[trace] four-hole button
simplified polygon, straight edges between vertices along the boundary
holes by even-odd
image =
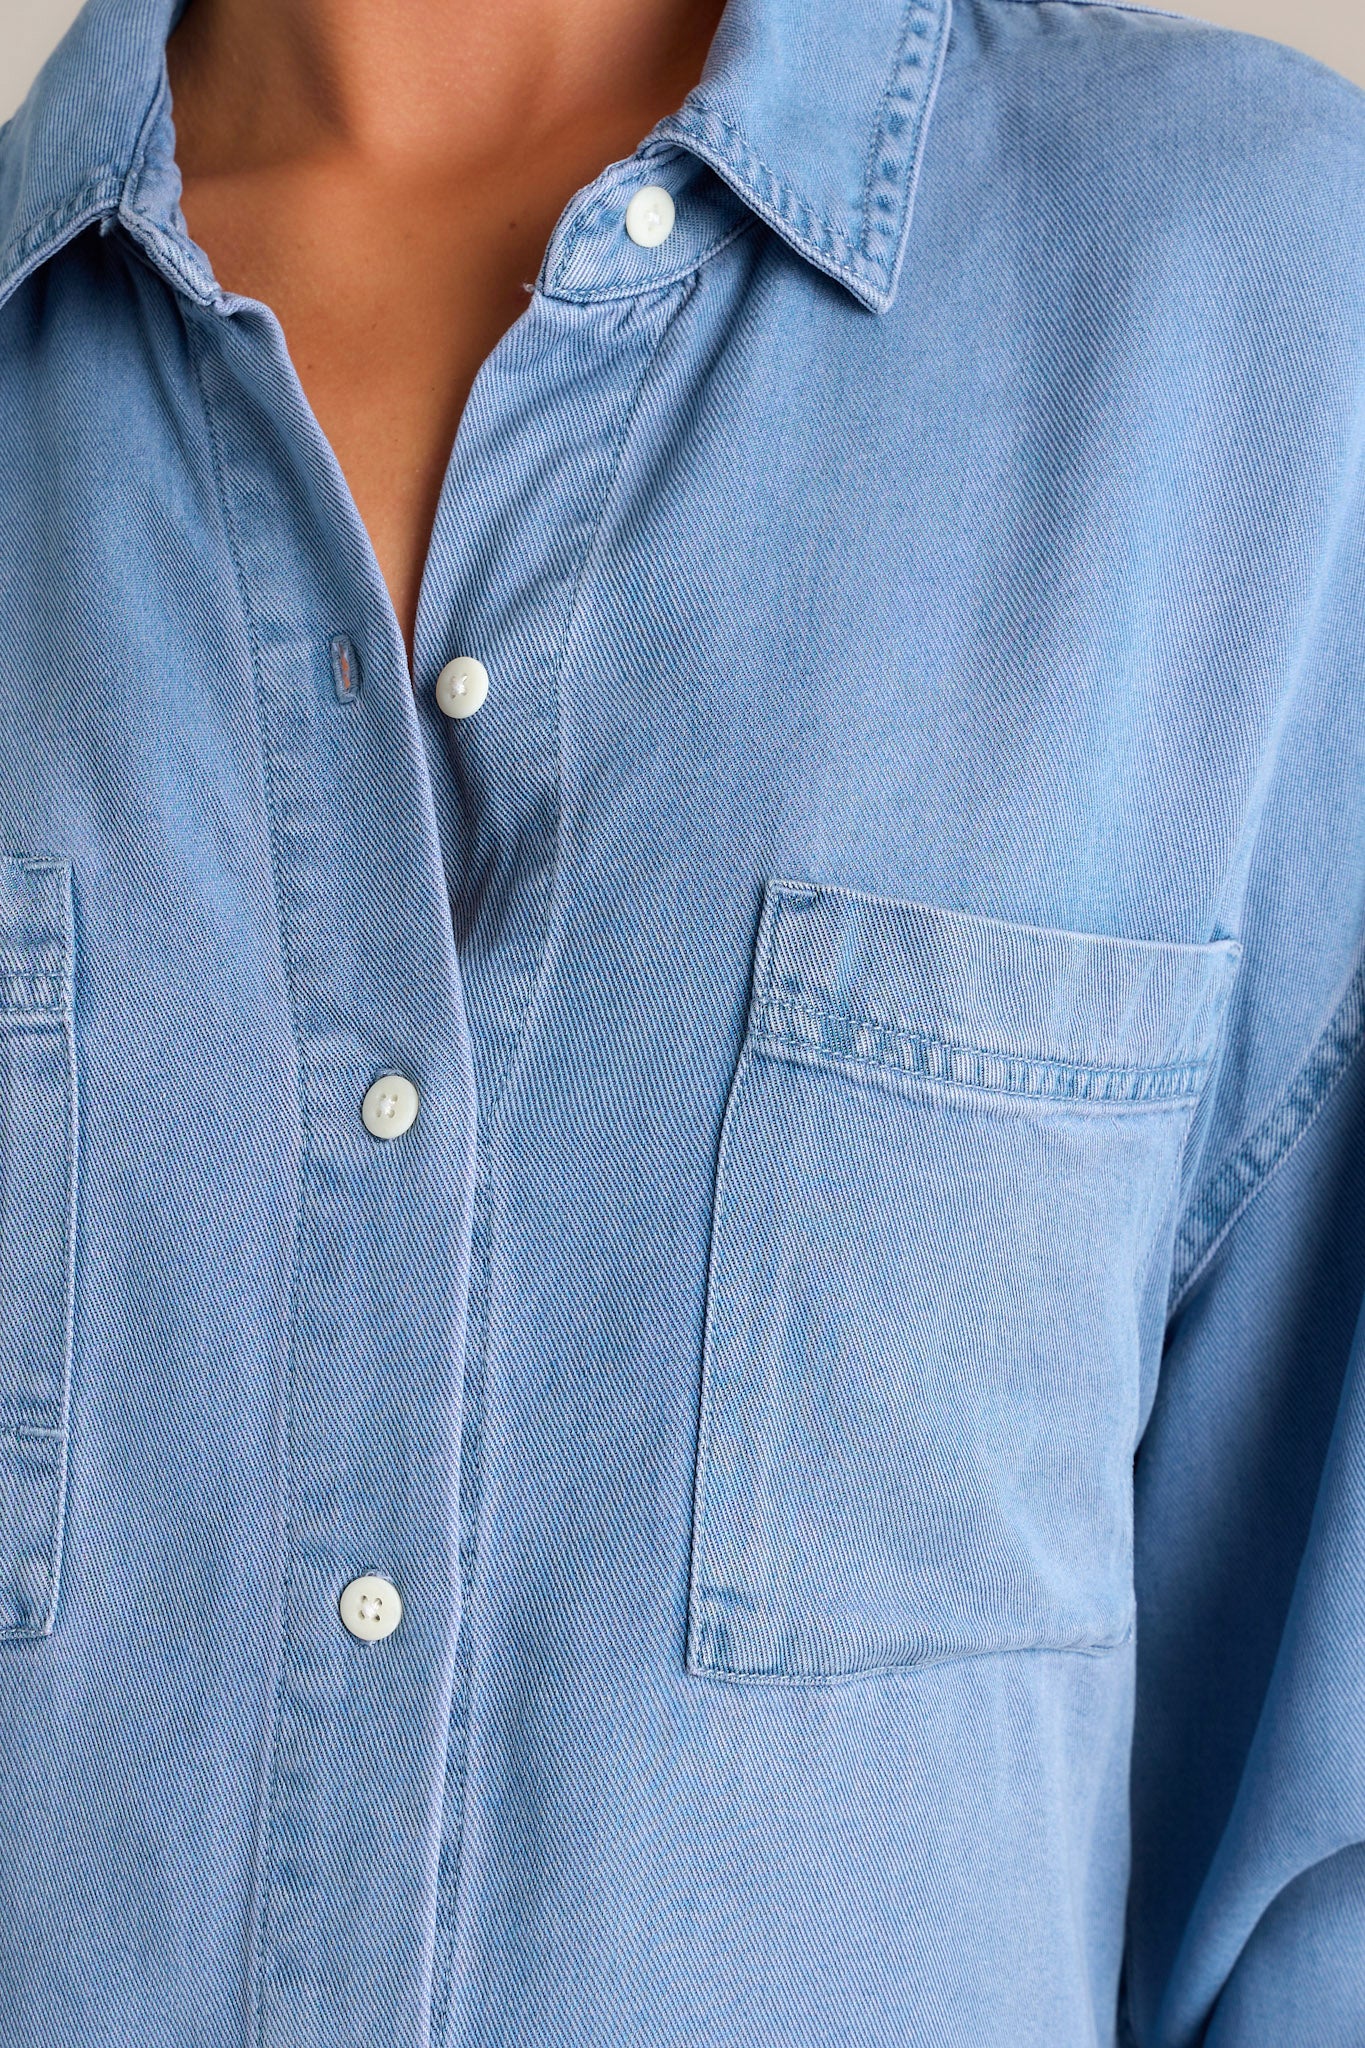
[[[642,247],[650,248],[661,244],[672,231],[675,219],[674,201],[667,189],[656,184],[646,184],[635,191],[626,208],[625,219],[626,232],[632,241]]]

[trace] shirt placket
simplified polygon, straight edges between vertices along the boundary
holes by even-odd
[[[560,222],[543,270],[569,288],[562,298],[539,292],[475,380],[445,480],[419,602],[414,684],[359,516],[302,395],[274,318],[252,302],[226,297],[189,316],[253,656],[279,915],[298,1052],[297,1073],[261,1077],[275,1114],[298,1119],[301,1134],[288,1399],[280,1420],[282,1573],[262,1616],[262,1645],[277,1656],[275,1711],[261,1797],[258,1925],[250,1974],[251,2048],[414,2048],[455,2038],[469,1956],[459,1909],[462,1843],[479,1821],[469,1758],[477,1748],[482,1489],[499,1144],[534,1141],[534,1117],[502,1115],[552,949],[565,715],[559,689],[562,651],[640,386],[693,281],[687,256],[658,274],[658,199],[649,201],[649,241],[622,235],[622,216],[643,175],[626,164],[581,193]],[[533,1358],[535,1332],[514,1331],[510,1341]]]
[[[460,1605],[457,1548],[461,1376],[476,1113],[471,1049],[427,776],[397,629],[329,454],[303,404],[276,325],[259,307],[228,301],[192,321],[252,653],[277,903],[298,1055],[296,1072],[261,1074],[265,1110],[300,1126],[288,1388],[279,1430],[281,1568],[278,1586],[260,1589],[262,1655],[275,1657],[274,1717],[261,1781],[260,1860],[249,2039],[260,2048],[417,2042],[424,2038],[441,1778]]]
[[[603,562],[609,513],[635,406],[695,285],[699,262],[735,224],[740,208],[692,159],[676,153],[614,166],[567,209],[548,248],[536,296],[475,379],[445,479],[423,585],[415,645],[418,711],[446,862],[476,1064],[479,1106],[465,1363],[461,1482],[462,1625],[457,1646],[436,1907],[431,2048],[475,2040],[481,1915],[461,1884],[464,1871],[479,1867],[489,1825],[479,1698],[490,1663],[511,1652],[490,1633],[483,1602],[495,1564],[500,1463],[516,1451],[504,1443],[498,1410],[500,1374],[535,1377],[538,1331],[518,1326],[498,1288],[507,1227],[504,1165],[511,1152],[524,1161],[545,1143],[534,1104],[517,1086],[522,1057],[537,1028],[541,995],[565,943],[561,881],[572,858],[573,821],[563,810],[563,766],[594,722],[577,691],[612,689],[613,677],[566,677],[566,653],[600,573],[638,574],[629,557]],[[445,691],[453,670],[472,657],[488,680],[475,717]],[[709,197],[689,216],[682,193],[700,183]],[[671,196],[661,178],[681,193],[674,244]]]

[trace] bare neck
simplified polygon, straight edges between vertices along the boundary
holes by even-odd
[[[203,171],[251,170],[344,156],[398,174],[505,161],[510,150],[538,145],[599,115],[605,128],[619,129],[623,108],[648,110],[648,132],[675,79],[677,101],[696,82],[724,0],[401,0],[192,0],[170,40],[168,54],[175,97],[193,106],[193,124],[183,141]]]

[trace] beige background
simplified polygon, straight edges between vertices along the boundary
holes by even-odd
[[[1296,45],[1365,86],[1365,0],[1200,0],[1198,5],[1188,1],[1177,10]],[[6,119],[20,101],[34,73],[78,9],[79,0],[0,0],[0,120]]]

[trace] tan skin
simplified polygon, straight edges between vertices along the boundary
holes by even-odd
[[[479,366],[522,311],[558,214],[575,192],[633,149],[697,82],[724,0],[192,0],[167,45],[185,219],[224,287],[266,303],[279,319],[304,391],[345,475],[388,587],[410,660],[420,581],[440,487],[460,414]]]

